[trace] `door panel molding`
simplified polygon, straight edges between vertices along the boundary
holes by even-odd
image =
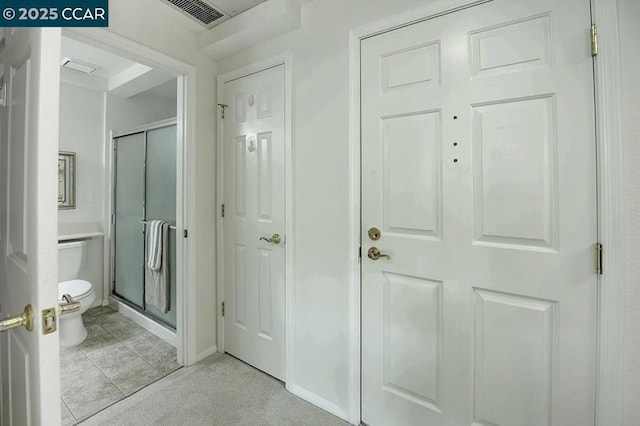
[[[604,265],[605,273],[599,277],[596,403],[596,426],[616,425],[621,423],[622,413],[622,387],[623,263],[622,150],[620,109],[621,105],[617,6],[615,0],[590,0],[592,8],[592,21],[598,25],[598,33],[607,35],[599,39],[600,52],[594,60],[596,95],[598,194],[598,224],[599,240],[605,247]],[[361,132],[360,128],[361,112],[361,70],[360,61],[362,40],[397,28],[488,2],[493,0],[441,0],[431,5],[394,15],[352,30],[349,35],[349,177],[350,181],[349,230],[349,245],[351,252],[349,263],[350,284],[349,289],[349,341],[349,407],[348,420],[353,424],[359,424],[361,417],[361,287],[360,255],[361,239],[360,233],[361,195]]]
[[[284,101],[285,105],[284,118],[285,182],[285,230],[286,242],[284,246],[285,258],[285,383],[288,390],[293,393],[292,386],[294,382],[293,371],[293,334],[294,326],[293,293],[292,284],[294,280],[293,255],[294,245],[293,229],[294,217],[293,198],[294,178],[292,132],[293,127],[292,104],[293,100],[292,91],[292,78],[293,54],[290,50],[275,56],[220,75],[217,79],[217,104],[224,104],[224,87],[225,83],[282,65],[284,65]],[[224,122],[218,110],[217,114],[217,141],[216,228],[217,238],[216,249],[218,254],[217,259],[217,296],[216,301],[217,323],[217,347],[219,352],[224,352],[224,321],[220,304],[224,297],[224,223],[219,210],[224,203]],[[261,116],[265,117],[270,114],[270,99],[259,93],[258,100]],[[229,120],[236,112],[227,108],[225,112]],[[268,214],[268,206],[262,206],[265,210],[264,214]],[[260,152],[262,153],[263,140],[260,140]],[[261,170],[263,174],[269,171]]]

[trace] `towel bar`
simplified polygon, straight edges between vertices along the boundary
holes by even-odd
[[[146,225],[148,222],[149,221],[139,220],[140,223],[142,223]],[[172,225],[170,225],[169,228],[175,230],[176,230],[176,227]]]

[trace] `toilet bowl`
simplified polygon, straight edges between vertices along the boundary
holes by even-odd
[[[83,322],[82,315],[92,304],[96,300],[96,295],[90,282],[83,280],[76,279],[58,283],[58,303],[63,304],[68,302],[62,298],[65,295],[69,295],[76,302],[80,303],[80,309],[74,312],[66,313],[59,316],[60,346],[74,346],[83,342],[87,336],[87,331]]]
[[[82,319],[82,314],[95,302],[96,296],[91,283],[84,280],[78,279],[85,263],[87,240],[75,240],[73,241],[58,242],[58,299],[61,307],[70,303],[75,302],[80,303],[80,309],[75,311],[66,310],[59,315],[60,346],[71,346],[80,344],[88,335]],[[65,294],[70,297],[64,298]]]

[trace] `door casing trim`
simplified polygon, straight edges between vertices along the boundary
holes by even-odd
[[[624,260],[623,245],[623,192],[621,122],[620,118],[621,102],[617,6],[615,0],[591,0],[592,19],[598,25],[600,53],[594,58],[594,66],[597,142],[598,239],[604,246],[604,274],[598,277],[598,319],[596,399],[596,426],[620,425],[622,417],[622,369]],[[351,255],[349,259],[349,383],[348,420],[353,424],[361,424],[361,276],[360,264],[361,190],[360,71],[361,43],[363,39],[441,15],[488,2],[493,0],[440,0],[430,5],[388,17],[352,30],[349,35],[349,197],[349,247]],[[585,27],[585,36],[589,33]]]
[[[63,29],[63,35],[112,52],[152,67],[163,70],[177,76],[177,159],[176,182],[177,198],[176,225],[178,229],[189,229],[195,234],[196,220],[195,165],[196,91],[196,68],[179,60],[101,28],[85,28],[81,29]],[[176,306],[177,362],[186,366],[194,364],[198,361],[196,331],[196,308],[197,304],[195,274],[196,270],[195,255],[195,238],[177,238],[177,273]],[[112,164],[111,135],[106,135],[105,150],[109,149],[105,158],[107,169],[105,173],[105,194],[110,194],[105,206],[104,253],[110,253],[111,217],[111,174],[110,165]],[[105,262],[105,294],[110,294],[110,262]]]
[[[292,142],[293,138],[293,51],[287,51],[269,58],[225,73],[217,77],[217,104],[224,104],[224,84],[231,81],[284,64],[284,74],[285,82],[284,93],[285,109],[284,113],[285,155],[285,231],[284,235],[285,263],[285,383],[287,388],[290,392],[293,381],[293,362],[294,352],[293,341],[294,321],[293,296],[294,268],[293,264],[294,242],[294,207],[293,203],[294,185],[294,170],[293,163],[294,147]],[[217,247],[217,295],[216,299],[217,325],[217,347],[219,352],[224,352],[224,321],[220,307],[220,302],[224,297],[224,223],[220,213],[220,207],[224,202],[224,122],[218,109],[216,113],[217,133],[216,161],[217,167],[217,191],[216,217]]]

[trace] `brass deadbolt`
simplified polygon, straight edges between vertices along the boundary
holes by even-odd
[[[373,241],[375,241],[379,240],[381,236],[381,232],[378,228],[374,227],[373,227],[368,230],[368,234],[369,238]]]

